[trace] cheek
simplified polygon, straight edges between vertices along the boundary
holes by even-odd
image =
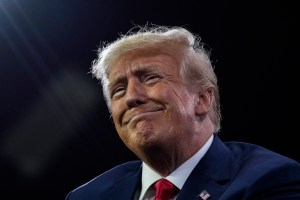
[[[173,102],[180,105],[181,106],[183,106],[191,101],[191,93],[188,92],[185,88],[179,87],[174,87],[167,89],[160,93],[163,99],[167,100],[167,102]]]
[[[150,99],[157,100],[157,101],[162,103],[167,104],[171,101],[179,101],[177,100],[179,96],[175,93],[177,93],[175,88],[169,85],[165,84],[160,84],[154,87],[149,90],[148,91],[148,96]]]
[[[121,120],[120,122],[121,108],[120,110],[121,106],[120,108],[121,105],[114,103],[111,108],[111,116],[115,125],[116,126],[120,126]]]
[[[169,101],[171,105],[171,107],[175,108],[176,112],[180,113],[183,116],[190,116],[194,115],[195,107],[195,103],[193,97],[193,95],[185,91],[183,91],[177,90],[179,91],[174,91],[174,93],[172,96],[172,98],[169,98]]]

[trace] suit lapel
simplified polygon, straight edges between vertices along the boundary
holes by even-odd
[[[141,168],[142,170],[141,163],[138,168],[135,167],[131,169],[130,170],[127,174],[126,176],[125,176],[117,182],[99,198],[99,200],[108,199],[134,199],[134,197],[135,193],[140,186],[141,184]]]
[[[231,161],[231,155],[229,149],[223,144],[219,138],[215,134],[214,140],[210,148],[206,154],[199,162],[188,178],[182,189],[179,194],[177,200],[183,200],[190,199],[188,200],[205,199],[214,200],[219,198],[219,197],[225,190],[227,188],[232,177],[235,173],[237,168]]]

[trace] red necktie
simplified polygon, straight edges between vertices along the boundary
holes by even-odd
[[[156,192],[155,196],[155,200],[170,200],[171,198],[175,196],[179,189],[169,181],[166,179],[163,178],[159,180],[154,184],[154,188]]]

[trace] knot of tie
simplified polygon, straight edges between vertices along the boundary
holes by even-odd
[[[175,185],[166,179],[163,178],[159,180],[154,184],[154,188],[156,192],[155,196],[155,200],[169,200],[176,195],[176,194],[179,190]]]

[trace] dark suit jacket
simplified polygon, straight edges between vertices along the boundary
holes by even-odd
[[[186,181],[178,195],[177,200],[190,200],[203,199],[198,195],[205,189],[211,196],[207,199],[216,200],[258,200],[262,199],[283,200],[300,200],[300,164],[288,158],[275,153],[256,145],[239,142],[222,142],[216,134],[213,142],[210,148],[194,169]],[[135,192],[141,186],[141,171],[142,173],[141,161],[132,161],[118,166],[106,172],[72,191],[67,195],[66,200],[133,200]]]

